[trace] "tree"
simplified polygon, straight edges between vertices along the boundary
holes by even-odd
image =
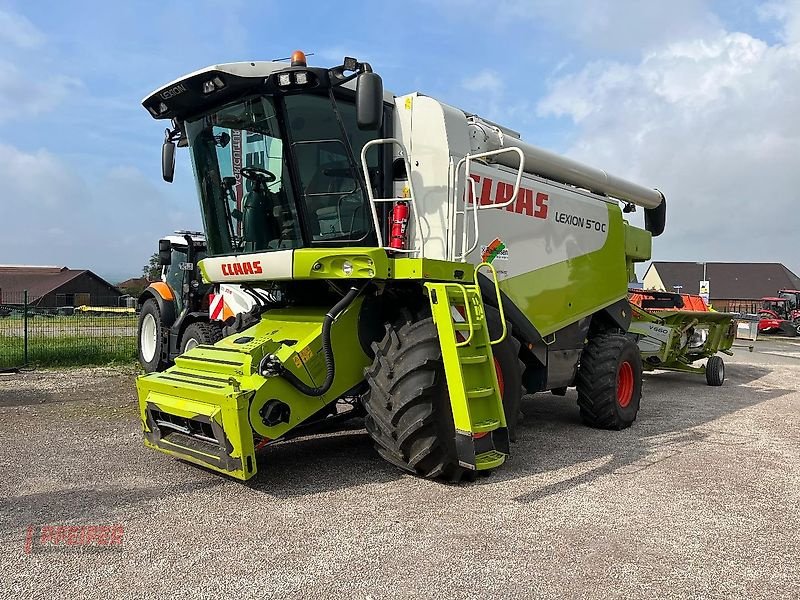
[[[158,253],[153,253],[149,259],[148,264],[143,267],[142,272],[143,276],[147,278],[149,282],[150,281],[155,281],[160,279],[161,273],[161,266],[158,259]]]

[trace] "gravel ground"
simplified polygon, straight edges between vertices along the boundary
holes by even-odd
[[[646,374],[645,395],[637,424],[623,432],[594,431],[580,425],[573,390],[564,399],[542,394],[525,399],[525,420],[512,456],[500,471],[473,484],[447,485],[407,476],[379,459],[362,429],[298,440],[266,449],[259,457],[260,475],[245,485],[143,448],[135,407],[133,372],[116,369],[79,369],[0,376],[0,417],[4,426],[0,486],[0,596],[11,598],[274,597],[421,598],[528,597],[631,598],[645,597],[800,598],[800,459],[800,343],[770,341],[728,359],[728,380],[723,388],[708,388],[702,378],[670,373]],[[25,553],[27,528],[60,525],[122,524],[123,546],[90,548],[37,546]]]

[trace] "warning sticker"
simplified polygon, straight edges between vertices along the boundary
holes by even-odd
[[[314,354],[310,347],[306,347],[301,351],[293,357],[295,364],[298,368],[303,368],[304,363],[308,363],[308,361],[312,358]]]

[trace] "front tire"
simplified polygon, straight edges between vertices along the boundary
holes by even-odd
[[[631,339],[621,334],[600,334],[590,339],[582,354],[577,379],[578,403],[582,419],[590,426],[605,429],[620,430],[628,427],[635,421],[640,405],[642,386],[642,362],[638,347]]]
[[[474,476],[474,472],[461,467],[458,462],[455,440],[455,430],[437,329],[431,317],[416,320],[407,311],[403,318],[388,327],[382,342],[372,344],[375,356],[372,366],[364,372],[370,388],[363,401],[367,413],[365,425],[378,453],[386,460],[405,470],[425,478],[443,477],[451,481],[460,481],[465,475]]]
[[[212,345],[219,341],[223,338],[222,332],[220,326],[215,323],[199,321],[190,324],[185,330],[181,340],[181,354],[199,345]]]
[[[163,325],[157,301],[151,297],[143,303],[139,317],[137,332],[138,359],[146,374],[162,370],[166,367],[166,363],[163,359]]]
[[[708,360],[706,366],[706,373],[707,384],[710,386],[720,386],[724,383],[725,375],[725,368],[723,359],[716,355],[712,355]]]

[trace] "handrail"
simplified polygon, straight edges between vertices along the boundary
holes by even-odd
[[[462,237],[462,246],[459,260],[464,263],[467,256],[478,246],[479,237],[478,210],[504,208],[514,203],[517,198],[524,168],[524,154],[521,149],[514,146],[475,154],[468,154],[457,163],[456,170],[456,179],[463,163],[465,167],[465,184],[470,186],[473,208],[473,225],[475,233],[475,239],[471,246],[467,249],[468,234],[466,228],[466,214],[468,210],[466,206],[467,198],[464,199],[465,207],[464,212],[464,229]],[[480,205],[476,193],[475,183],[470,174],[470,165],[471,161],[514,151],[520,159],[512,195],[506,202],[487,205]],[[457,201],[454,195],[454,202]]]
[[[476,283],[477,285],[477,276],[480,269],[484,267],[488,267],[492,274],[492,279],[497,297],[498,307],[502,329],[502,335],[496,340],[490,340],[490,345],[495,345],[503,341],[507,336],[507,328],[503,306],[502,298],[496,271],[492,264],[487,262],[483,262],[475,267],[475,275]],[[476,285],[476,286],[480,297],[480,286]]]
[[[395,138],[382,138],[368,141],[361,150],[361,159],[373,221],[379,246],[388,250],[399,253],[410,253],[419,252],[420,259],[424,257],[424,238],[416,202],[411,173],[411,167],[406,148],[401,141]],[[366,158],[367,152],[372,146],[390,144],[397,145],[400,149],[399,155],[404,159],[409,193],[409,198],[375,198],[369,178],[369,169]],[[409,201],[413,215],[416,230],[415,234],[420,239],[420,249],[398,249],[385,246],[381,229],[381,224],[377,212],[376,202],[395,202],[399,200]]]
[[[465,286],[458,283],[444,283],[444,287],[453,287],[459,290],[463,297],[465,306],[464,306],[467,322],[469,329],[469,334],[465,340],[461,342],[456,342],[456,347],[468,346],[472,339],[475,328],[470,307],[468,294]],[[452,308],[453,306],[450,302],[450,298],[447,298],[448,305]]]

